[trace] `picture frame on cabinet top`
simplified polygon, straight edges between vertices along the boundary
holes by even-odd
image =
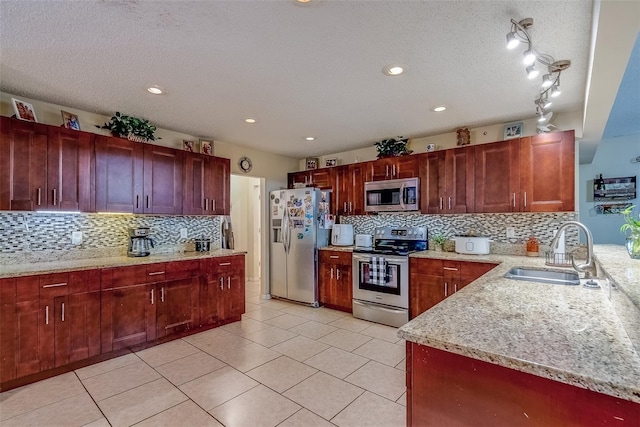
[[[213,145],[214,141],[212,140],[200,139],[200,153],[202,154],[209,155],[213,155]]]
[[[37,123],[37,120],[34,109],[32,105],[24,101],[19,100],[15,98],[11,98],[14,111],[17,118],[21,120],[33,122]]]
[[[326,159],[325,160],[325,167],[333,167],[338,165],[338,161],[337,158],[328,158]]]
[[[506,124],[504,127],[504,139],[506,140],[508,139],[519,138],[523,136],[523,122],[513,122],[515,123]]]
[[[61,112],[63,120],[63,126],[68,129],[79,130],[77,131],[81,130],[80,127],[78,116],[72,113],[62,110],[61,111]]]
[[[187,140],[183,140],[183,148],[185,151],[192,152],[197,152],[197,150],[195,148],[195,142],[193,141]]]
[[[306,170],[314,170],[318,168],[318,158],[306,158]]]

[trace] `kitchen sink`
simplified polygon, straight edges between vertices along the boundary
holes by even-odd
[[[529,281],[548,283],[552,284],[573,285],[580,285],[580,279],[577,272],[571,271],[546,270],[520,267],[514,267],[507,272],[504,277],[509,279]]]

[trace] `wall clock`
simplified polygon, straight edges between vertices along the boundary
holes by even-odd
[[[241,157],[238,163],[240,170],[244,172],[244,173],[248,173],[252,168],[252,164],[251,160],[247,157]]]

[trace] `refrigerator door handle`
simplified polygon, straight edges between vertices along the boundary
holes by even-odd
[[[283,218],[282,230],[283,234],[282,238],[285,254],[289,254],[290,242],[290,228],[288,208],[286,206]]]

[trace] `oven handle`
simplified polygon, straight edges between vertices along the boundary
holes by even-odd
[[[366,307],[370,309],[397,314],[402,314],[407,312],[407,310],[405,309],[395,309],[384,307],[380,305],[376,304],[363,302],[355,299],[353,299],[353,306],[358,305]]]

